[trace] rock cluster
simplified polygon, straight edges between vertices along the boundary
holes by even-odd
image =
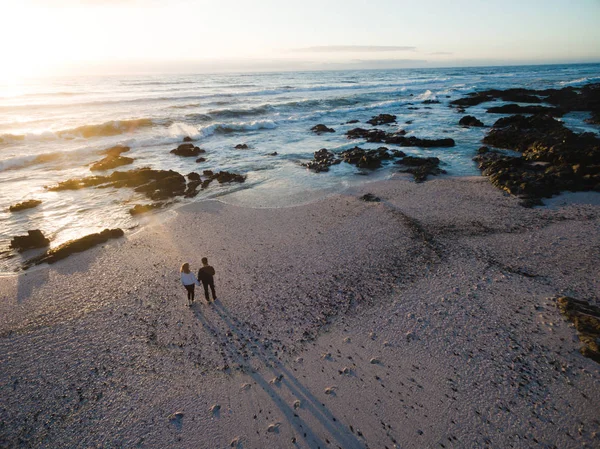
[[[195,196],[200,185],[205,189],[214,179],[220,183],[229,182],[245,182],[245,177],[241,175],[224,171],[216,173],[209,170],[203,171],[205,180],[191,179],[187,184],[185,177],[179,173],[172,170],[154,170],[147,167],[124,172],[116,171],[108,176],[94,176],[77,179],[71,179],[61,182],[57,186],[48,187],[49,191],[75,190],[90,187],[106,188],[111,187],[117,188],[126,187],[134,188],[135,191],[144,194],[153,201],[161,201],[178,196]]]
[[[325,125],[321,124],[317,124],[311,128],[311,131],[317,134],[328,133],[332,133],[336,131],[332,128],[330,128]]]
[[[557,300],[557,305],[560,311],[567,319],[573,323],[577,331],[579,339],[582,345],[580,349],[581,354],[599,363],[600,363],[600,307],[595,306],[585,301],[579,300],[569,297],[559,297]]]
[[[133,216],[142,214],[155,210],[163,208],[166,204],[162,202],[157,202],[155,203],[147,204],[141,205],[143,204],[137,204],[133,207],[129,209],[129,213]]]
[[[467,115],[460,119],[459,124],[460,126],[467,127],[482,127],[484,126],[483,122],[482,122],[475,117],[473,116]]]
[[[15,249],[20,252],[25,251],[29,249],[40,248],[48,246],[50,242],[43,234],[41,230],[28,230],[28,235],[22,236],[16,236],[11,240],[10,244],[10,248]]]
[[[398,171],[405,173],[409,173],[412,174],[416,182],[422,182],[426,180],[429,175],[433,175],[446,174],[445,170],[439,168],[440,160],[436,157],[428,157],[424,158],[409,156],[407,156],[395,162],[396,165],[400,165],[406,167]]]
[[[249,149],[249,147],[248,145],[244,143],[245,144],[239,144],[235,145],[234,149],[244,150]]]
[[[416,136],[405,137],[406,131],[402,130],[391,133],[388,133],[382,130],[374,129],[369,130],[360,128],[355,128],[346,132],[348,139],[364,138],[368,142],[393,144],[405,147],[410,147],[414,146],[426,148],[433,147],[451,147],[455,146],[455,142],[452,138],[432,139],[423,139],[415,137]]]
[[[192,143],[184,143],[179,145],[176,149],[171,150],[170,153],[180,156],[185,157],[195,157],[206,152],[205,150],[193,145]]]
[[[14,204],[9,207],[9,211],[12,212],[16,212],[28,209],[34,208],[36,207],[42,203],[42,201],[38,200],[28,200],[23,202]]]
[[[483,141],[487,145],[519,151],[523,156],[515,157],[495,151],[480,152],[474,159],[484,175],[488,177],[493,184],[511,194],[524,196],[527,200],[526,205],[538,204],[541,197],[549,197],[564,190],[578,191],[587,190],[600,191],[600,140],[592,133],[577,134],[565,127],[562,123],[547,115],[539,115],[528,117],[517,115],[498,120]]]
[[[381,114],[371,118],[371,119],[367,121],[367,123],[376,126],[383,124],[393,123],[396,122],[397,117],[396,115],[388,114]]]
[[[37,265],[43,263],[47,263],[51,264],[67,257],[72,254],[84,251],[90,248],[103,243],[111,239],[122,237],[124,233],[121,229],[117,228],[115,229],[106,229],[101,232],[88,235],[81,238],[69,241],[55,248],[49,249],[45,253],[30,259],[24,264],[24,268],[26,269],[33,265]]]
[[[90,171],[97,171],[106,170],[133,163],[134,159],[127,157],[120,156],[121,154],[130,150],[130,147],[118,145],[104,150],[103,153],[107,155],[102,159],[94,163],[90,167]]]

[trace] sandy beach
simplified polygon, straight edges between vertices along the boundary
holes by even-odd
[[[561,316],[554,298],[565,295],[600,304],[600,193],[564,194],[537,208],[527,209],[480,177],[440,177],[418,185],[402,174],[391,179],[363,185],[306,205],[273,209],[237,207],[234,196],[194,203],[160,215],[136,233],[22,275],[0,277],[0,447],[85,448],[440,448],[575,448],[600,446],[600,364],[581,355],[575,328]],[[204,255],[216,269],[217,302],[207,305],[199,288],[195,305],[188,309],[178,269],[186,260],[196,272]],[[366,192],[377,196],[379,203],[360,200]]]

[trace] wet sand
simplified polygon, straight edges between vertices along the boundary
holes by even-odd
[[[0,278],[0,423],[1,447],[231,447],[262,448],[585,447],[599,446],[600,365],[580,355],[575,329],[560,316],[553,297],[567,295],[597,303],[600,294],[600,194],[565,195],[549,201],[549,207],[526,209],[481,178],[438,178],[419,185],[402,176],[343,192],[308,205],[276,209],[249,209],[212,200],[179,208],[170,219],[161,218],[135,234],[24,275]],[[216,269],[217,303],[207,305],[199,288],[195,306],[188,308],[177,268],[187,260],[195,271],[204,255]],[[367,192],[381,198],[380,203],[359,200]]]

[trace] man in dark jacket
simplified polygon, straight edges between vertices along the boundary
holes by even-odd
[[[204,289],[206,302],[210,302],[209,296],[209,292],[208,288],[210,287],[212,294],[213,302],[217,299],[215,294],[214,279],[215,271],[213,267],[209,265],[206,256],[201,259],[203,266],[199,269],[197,279],[202,282]]]

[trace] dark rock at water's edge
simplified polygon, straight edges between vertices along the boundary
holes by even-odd
[[[360,198],[362,201],[369,202],[380,202],[381,200],[380,198],[371,193],[367,193],[360,197]]]
[[[335,130],[326,126],[322,124],[317,124],[311,128],[311,131],[317,134],[327,133],[331,133],[335,132]]]
[[[47,187],[51,191],[74,190],[90,187],[106,188],[110,187],[119,188],[125,187],[134,188],[136,192],[142,193],[154,201],[162,201],[169,198],[185,195],[192,195],[199,180],[191,180],[187,184],[184,176],[172,170],[156,170],[148,168],[141,168],[124,172],[115,171],[110,176],[94,176],[78,179],[71,179],[61,182],[57,186]],[[211,180],[216,180],[220,183],[229,182],[245,182],[245,176],[222,171],[216,174],[209,170],[204,170],[204,175],[207,179],[202,182],[202,188],[206,188]]]
[[[115,229],[106,229],[101,232],[88,235],[81,238],[69,241],[55,248],[49,249],[45,253],[30,259],[25,263],[23,268],[26,269],[33,265],[45,263],[51,264],[63,259],[74,253],[82,252],[99,244],[104,243],[110,239],[122,237],[124,233],[121,229],[117,228]]]
[[[352,124],[359,123],[360,121],[356,119],[352,119],[352,120],[347,121],[346,124]]]
[[[527,206],[539,204],[539,198],[550,197],[565,190],[573,191],[600,190],[600,139],[593,133],[577,134],[567,128],[560,122],[551,117],[542,115],[527,117],[517,115],[498,120],[484,139],[485,144],[518,151],[523,154],[518,157],[509,156],[495,150],[479,154],[475,158],[483,175],[488,176],[493,185],[511,194],[524,196],[526,200],[523,204]]]
[[[584,120],[587,123],[591,124],[600,125],[600,111],[595,111],[597,112],[593,112],[589,118]]]
[[[39,200],[28,200],[26,201],[9,206],[9,211],[12,212],[16,212],[28,209],[34,208],[43,203]]]
[[[207,159],[203,157],[199,157],[201,158],[197,158],[195,162],[198,163],[202,163],[207,161]]]
[[[132,158],[120,156],[119,154],[113,154],[109,153],[106,157],[94,163],[90,167],[90,171],[99,171],[112,169],[120,166],[132,164],[135,160]]]
[[[460,126],[467,127],[482,127],[484,126],[483,122],[482,122],[475,117],[473,116],[467,115],[460,119],[459,124]]]
[[[28,230],[28,235],[22,236],[14,236],[10,243],[10,248],[15,249],[19,252],[22,252],[31,249],[40,248],[48,246],[50,242],[43,234],[41,230]]]
[[[275,152],[269,153],[266,155],[271,156],[277,156],[278,154],[278,153],[276,150]]]
[[[388,133],[382,130],[376,129],[369,130],[360,128],[355,128],[346,132],[347,136],[350,139],[362,138],[367,140],[367,142],[393,144],[405,147],[417,146],[425,148],[434,147],[451,147],[455,146],[455,142],[452,138],[434,139],[423,139],[415,137],[416,136],[405,137],[406,131],[400,130],[392,133]]]
[[[324,148],[314,152],[313,160],[306,163],[302,165],[315,172],[325,172],[329,171],[329,167],[332,165],[341,163],[341,160],[336,158],[335,154]]]
[[[201,180],[201,176],[197,173],[195,172],[191,172],[186,175],[186,177],[191,181],[199,181]]]
[[[207,151],[199,148],[200,147],[195,146],[191,143],[183,143],[178,146],[178,148],[171,150],[170,153],[180,156],[185,157],[194,157]]]
[[[424,182],[429,175],[433,175],[446,174],[445,170],[439,168],[440,160],[436,157],[428,157],[424,158],[409,156],[407,156],[395,162],[396,165],[401,165],[407,167],[398,171],[404,173],[408,173],[412,174],[416,182]]]
[[[578,337],[582,345],[580,349],[581,354],[599,363],[600,363],[600,307],[593,305],[586,301],[579,300],[569,297],[559,297],[556,301],[559,309],[566,319],[573,323],[577,331]]]
[[[244,150],[249,149],[249,147],[248,145],[244,143],[245,144],[239,144],[235,145],[234,149]]]
[[[371,118],[371,119],[367,121],[367,123],[376,126],[383,124],[394,123],[397,119],[396,115],[388,114],[381,114]]]
[[[193,140],[190,136],[187,136],[183,138],[183,142],[185,143],[190,142],[194,141]]]
[[[142,214],[155,210],[164,208],[166,204],[161,202],[155,202],[157,203],[145,204],[137,204],[133,207],[129,209],[129,213],[133,216]]]
[[[537,105],[535,106],[521,106],[517,104],[507,104],[502,106],[489,108],[486,112],[489,113],[512,114],[545,114],[556,117],[560,117],[564,115],[565,111],[561,109],[557,108],[546,107]]]
[[[390,150],[384,147],[371,150],[367,150],[357,147],[343,151],[338,155],[326,149],[319,150],[314,153],[313,160],[302,165],[316,172],[324,172],[328,171],[330,166],[344,162],[354,165],[360,168],[376,169],[382,166],[381,161],[388,160],[404,156],[404,153],[398,150]]]
[[[421,102],[424,104],[439,104],[440,102],[439,100],[433,99],[428,99]]]

